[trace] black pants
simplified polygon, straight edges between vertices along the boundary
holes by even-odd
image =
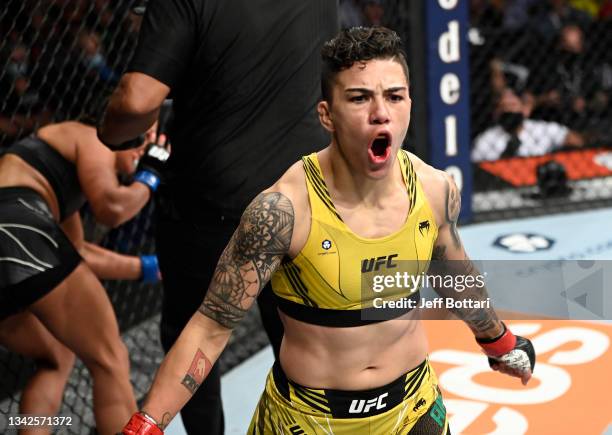
[[[179,213],[173,205],[165,201],[161,201],[157,208],[156,237],[156,248],[162,274],[164,294],[162,307],[161,338],[163,348],[167,353],[183,328],[202,302],[219,258],[228,241],[239,223],[239,219],[228,219],[212,213],[202,216],[185,218],[185,213]],[[182,410],[181,415],[187,433],[191,435],[200,434],[215,435],[224,433],[223,414],[220,391],[220,375],[216,364],[205,381]],[[278,356],[283,330],[269,286],[262,291],[258,301],[263,323],[274,349],[275,356]]]

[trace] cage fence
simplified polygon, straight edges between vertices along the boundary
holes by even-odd
[[[550,1],[499,2],[471,0],[469,25],[472,152],[479,138],[489,129],[495,129],[505,140],[499,150],[474,163],[475,188],[472,200],[475,220],[486,220],[597,207],[610,204],[612,199],[612,105],[612,51],[606,48],[612,43],[612,24],[603,5],[593,14],[572,7],[572,1],[564,2],[566,12],[553,10]],[[122,74],[137,41],[140,17],[132,12],[135,0],[5,0],[0,7],[0,146],[6,146],[44,124],[97,113]],[[161,286],[132,282],[108,282],[104,283],[114,307],[131,359],[131,375],[137,398],[142,399],[163,356],[158,337]],[[507,105],[518,104],[533,121],[556,124],[555,128],[541,130],[535,139],[548,135],[567,136],[568,131],[577,133],[585,145],[577,150],[561,146],[532,157],[522,157],[519,152],[503,154],[513,136],[500,126],[500,115],[508,109],[500,107],[500,95],[509,95]],[[416,46],[410,43],[411,25],[410,13],[417,0],[339,0],[341,26],[383,24],[398,31],[407,43],[409,64]],[[118,252],[137,254],[155,252],[153,239],[154,207],[152,203],[135,218],[118,229],[108,231],[95,223],[86,207],[82,212],[89,239]],[[74,425],[61,430],[66,433],[85,434],[96,431],[92,408],[91,381],[83,364],[77,361],[65,391],[61,414],[73,416]],[[34,362],[0,348],[0,417],[17,414],[21,390],[35,369]],[[234,334],[219,363],[222,373],[235,366],[267,344],[256,310],[252,310]],[[568,188],[555,192],[554,170],[540,178],[536,168],[552,158],[563,165]],[[551,195],[544,196],[539,183],[551,185]],[[6,419],[0,418],[0,432],[7,433]],[[412,126],[406,144],[409,149],[415,134]]]
[[[136,43],[140,17],[132,12],[132,6],[139,5],[141,1],[109,0],[7,0],[0,7],[0,147],[9,145],[14,141],[34,131],[39,126],[52,122],[97,115],[124,70]],[[122,334],[130,355],[131,377],[137,400],[142,400],[163,357],[159,336],[159,316],[162,295],[161,286],[131,281],[105,281],[104,285],[114,308]],[[155,204],[151,203],[133,219],[116,229],[110,230],[96,223],[86,205],[81,211],[87,239],[117,252],[136,255],[155,252],[153,233]],[[77,360],[66,387],[60,414],[72,417],[72,425],[60,428],[60,433],[79,434],[95,433],[91,379],[83,363]],[[7,416],[18,414],[21,391],[35,369],[35,362],[0,347],[0,433],[10,433]],[[268,344],[255,308],[234,333],[226,350],[219,361],[221,372],[225,372]]]
[[[137,400],[142,402],[164,354],[159,341],[159,329],[161,301],[161,288],[159,284],[154,285],[131,281],[106,281],[104,284],[115,311],[130,358],[131,380]],[[155,251],[153,235],[154,202],[133,219],[120,227],[109,232],[95,223],[87,207],[82,211],[85,227],[89,239],[99,241],[100,245],[119,252],[134,254],[151,253]],[[72,417],[72,425],[61,427],[59,433],[74,434],[86,434],[95,433],[93,410],[92,382],[84,364],[77,360],[65,390],[60,415]],[[19,403],[22,389],[34,371],[36,365],[32,360],[10,352],[0,347],[0,418],[0,433],[9,433],[13,429],[8,427],[8,416],[19,414]],[[267,345],[269,341],[263,330],[257,309],[255,306],[234,332],[226,349],[218,362],[221,373],[225,373]]]
[[[587,209],[611,204],[612,146],[612,53],[608,48],[612,40],[612,23],[610,15],[610,2],[591,2],[593,7],[581,9],[585,2],[536,0],[521,2],[471,1],[470,6],[470,59],[472,159],[474,167],[473,209],[476,221]]]

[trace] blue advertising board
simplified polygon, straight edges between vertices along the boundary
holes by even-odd
[[[461,221],[471,220],[472,172],[470,157],[469,50],[467,38],[469,21],[469,0],[427,0],[425,12],[426,16],[427,83],[428,105],[429,161],[435,167],[446,171],[452,175],[461,192],[462,200]]]

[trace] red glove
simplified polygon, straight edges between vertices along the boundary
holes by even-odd
[[[133,415],[127,425],[123,428],[122,433],[124,435],[163,435],[163,431],[159,427],[154,419],[146,414],[141,412],[138,412]]]
[[[523,384],[526,385],[532,374],[535,364],[536,355],[532,344],[530,340],[520,336],[516,336],[502,323],[503,327],[503,331],[501,335],[493,339],[477,339],[477,341],[484,351],[489,357],[489,365],[493,369],[509,375],[521,378]]]

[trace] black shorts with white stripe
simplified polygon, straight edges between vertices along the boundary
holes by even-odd
[[[0,187],[0,319],[3,319],[24,309],[47,294],[60,284],[78,265],[83,260],[61,228],[54,220],[46,203],[38,193],[26,187]]]

